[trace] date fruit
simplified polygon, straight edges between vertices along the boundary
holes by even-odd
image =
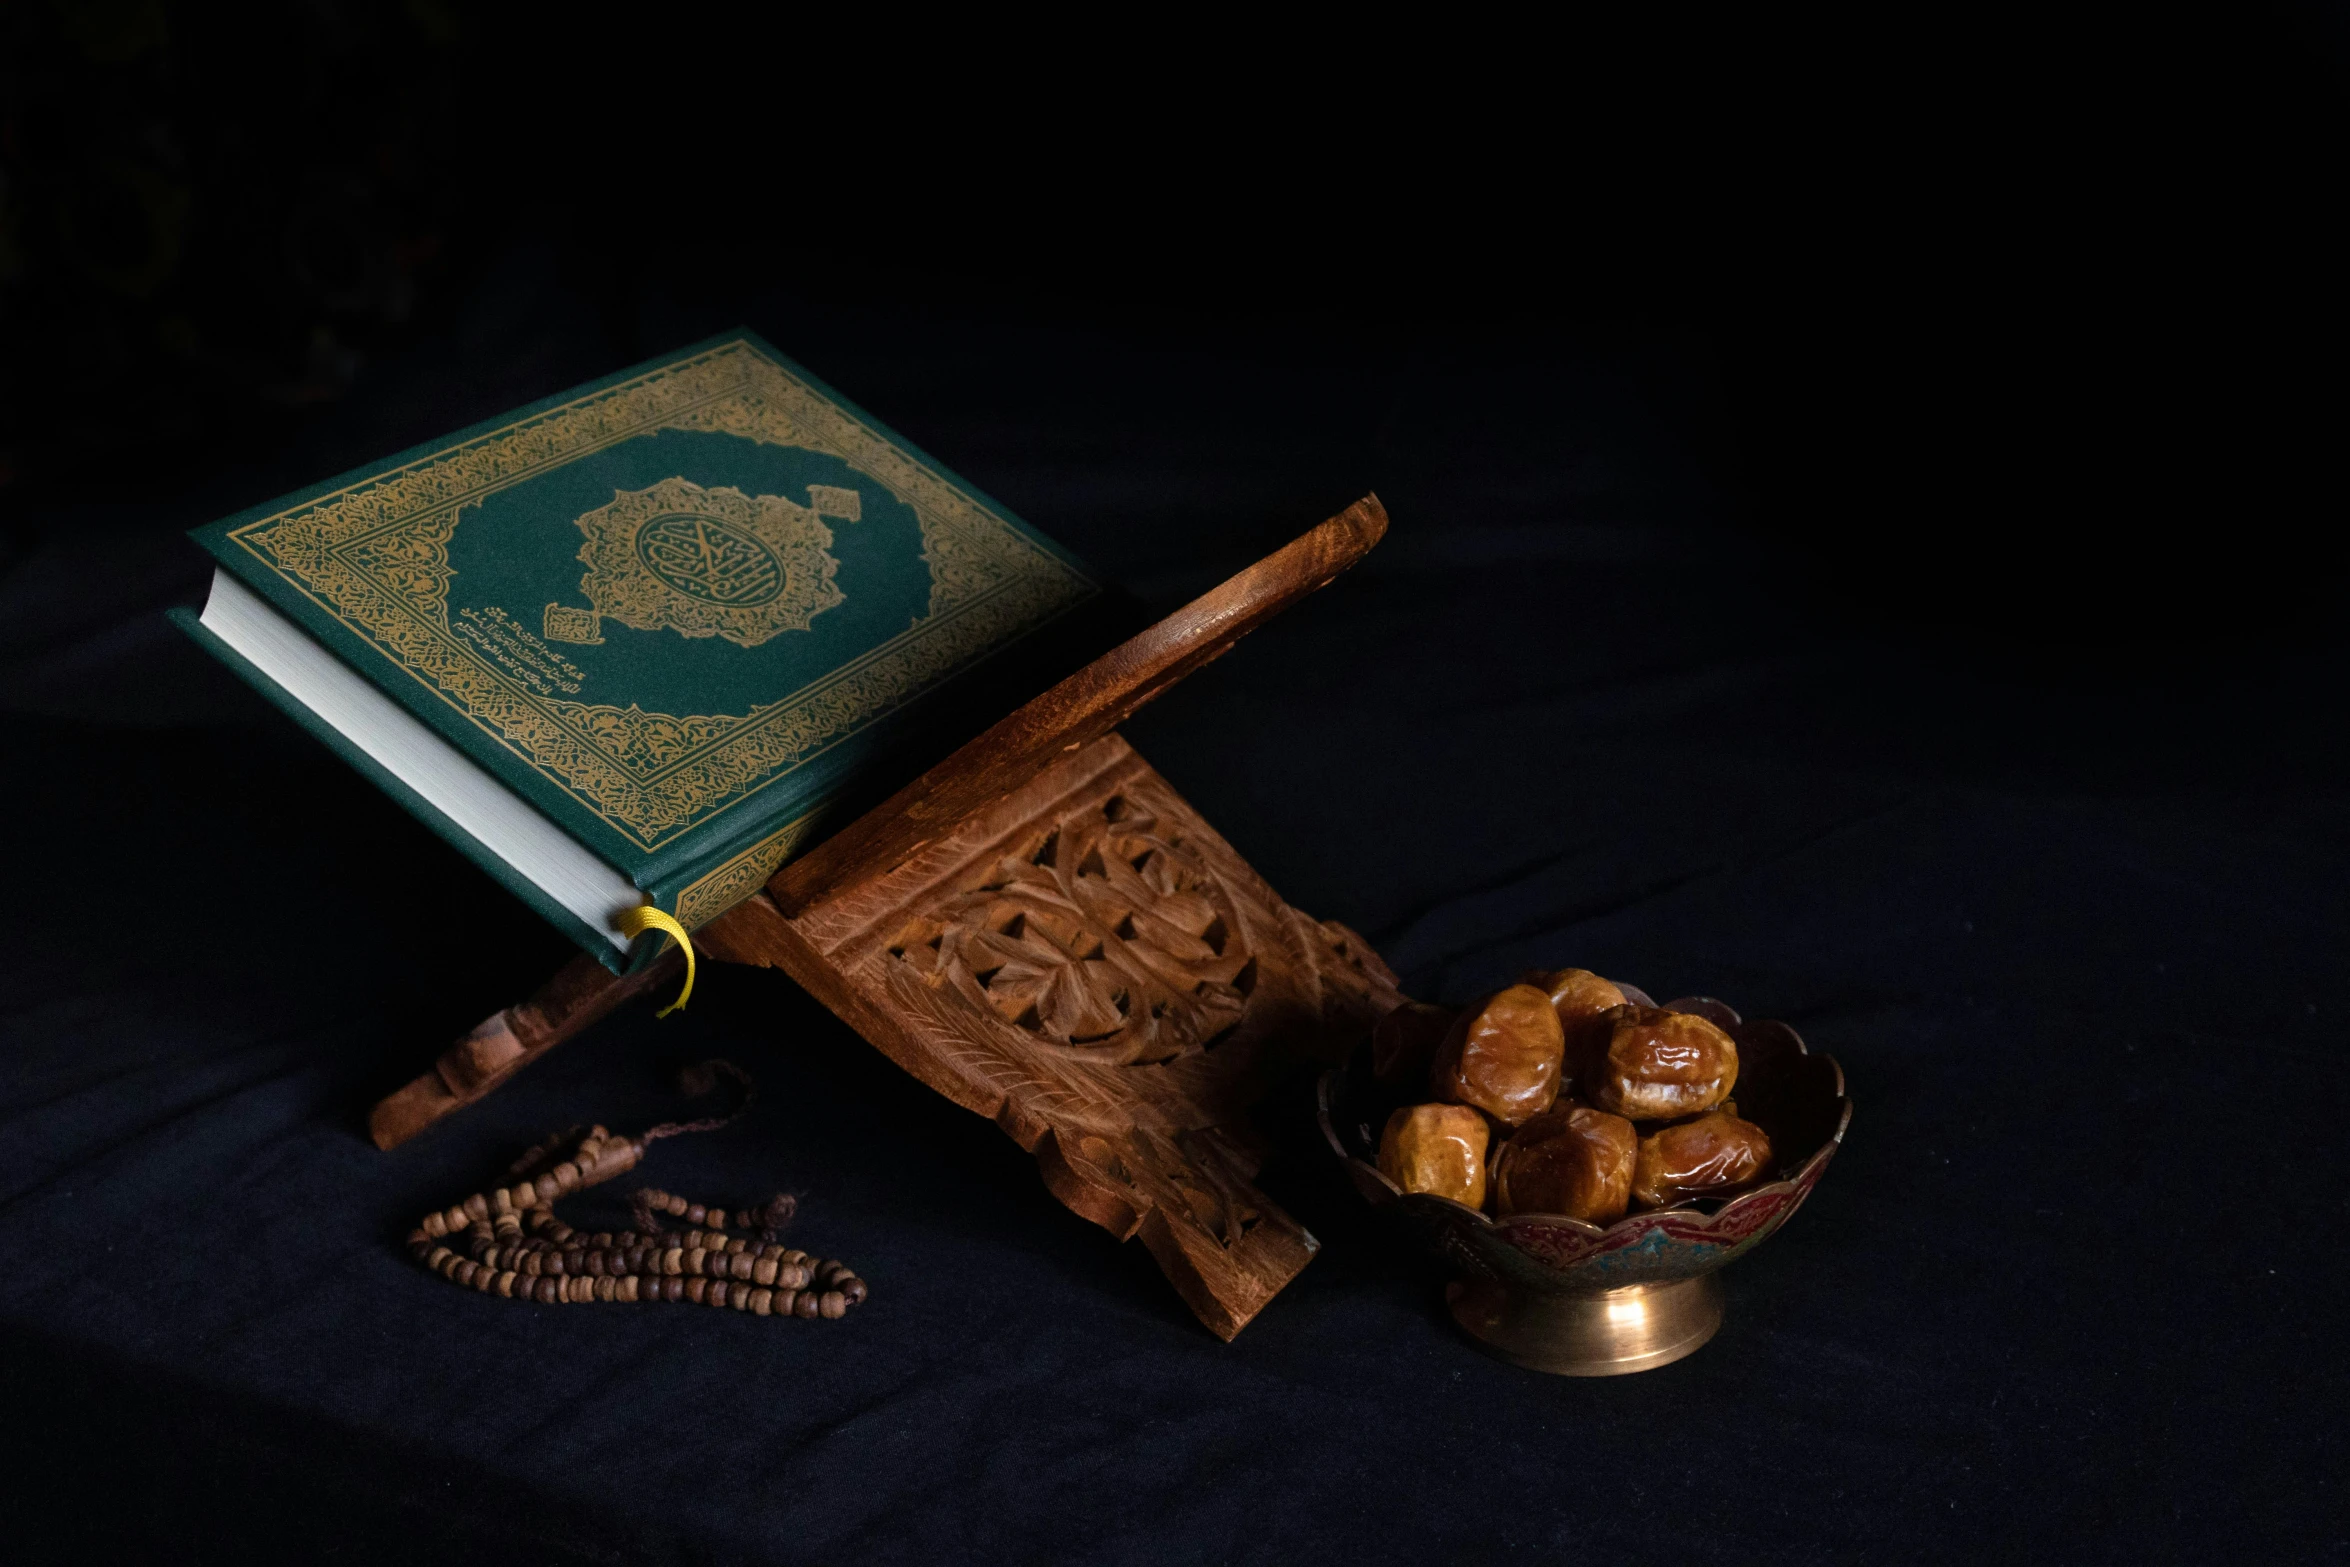
[[[1572,1037],[1579,1027],[1608,1009],[1626,1004],[1627,999],[1618,986],[1589,971],[1575,968],[1566,968],[1553,971],[1538,971],[1527,975],[1522,982],[1545,990],[1566,1031]]]
[[[1457,1105],[1428,1103],[1398,1108],[1388,1119],[1381,1138],[1378,1162],[1381,1172],[1406,1192],[1429,1193],[1481,1209],[1487,1188],[1486,1154],[1490,1129],[1476,1110]]]
[[[1692,1120],[1667,1126],[1639,1138],[1631,1185],[1632,1196],[1644,1207],[1665,1207],[1688,1198],[1751,1182],[1770,1168],[1772,1154],[1768,1137],[1759,1127],[1738,1117],[1734,1102]]]
[[[1633,1183],[1638,1140],[1630,1120],[1582,1105],[1561,1105],[1521,1127],[1494,1157],[1493,1174],[1498,1214],[1527,1212],[1561,1214],[1603,1226],[1622,1216],[1627,1210]]]
[[[1436,1097],[1483,1110],[1505,1125],[1516,1126],[1551,1108],[1559,1091],[1565,1037],[1557,1014],[1544,990],[1521,984],[1501,990],[1462,1014],[1449,1029],[1436,1054],[1430,1080]]]
[[[1681,1117],[1711,1109],[1730,1095],[1738,1073],[1737,1045],[1723,1030],[1703,1017],[1629,1004],[1606,1010],[1578,1038],[1578,1059],[1572,1064],[1577,1094],[1599,1108],[1637,1120],[1657,1120]]]

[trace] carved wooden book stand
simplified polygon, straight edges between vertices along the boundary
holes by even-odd
[[[781,968],[911,1074],[958,1104],[993,1119],[1037,1159],[1047,1187],[1070,1208],[1122,1238],[1139,1235],[1202,1322],[1227,1340],[1312,1257],[1315,1240],[1251,1186],[1263,1153],[1245,1112],[1283,1066],[1308,1057],[1336,1060],[1400,999],[1391,972],[1357,935],[1293,910],[1112,728],[1257,625],[1357,561],[1386,531],[1385,512],[1369,496],[1041,695],[773,877],[765,890],[696,932],[696,949],[716,959]],[[674,958],[622,979],[582,956],[528,1000],[491,1018],[372,1114],[374,1140],[389,1149],[675,970]]]

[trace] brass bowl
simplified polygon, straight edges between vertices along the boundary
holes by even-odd
[[[1652,1369],[1691,1354],[1715,1334],[1724,1310],[1715,1271],[1772,1235],[1808,1196],[1840,1144],[1852,1112],[1840,1068],[1832,1057],[1812,1054],[1794,1028],[1777,1021],[1748,1022],[1720,1001],[1696,996],[1667,1003],[1668,1009],[1706,1017],[1733,1035],[1741,1063],[1734,1093],[1740,1115],[1764,1129],[1778,1158],[1772,1178],[1729,1197],[1635,1213],[1604,1227],[1561,1215],[1515,1214],[1499,1219],[1445,1198],[1402,1191],[1376,1168],[1379,1130],[1394,1107],[1410,1102],[1373,1081],[1368,1044],[1320,1080],[1318,1106],[1321,1130],[1366,1200],[1392,1213],[1462,1277],[1446,1289],[1452,1316],[1487,1351],[1532,1369],[1564,1375],[1612,1375]],[[1652,1005],[1644,994],[1624,985],[1627,999]]]

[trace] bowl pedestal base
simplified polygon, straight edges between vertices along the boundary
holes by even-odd
[[[1448,1284],[1447,1297],[1453,1319],[1487,1352],[1529,1369],[1560,1375],[1597,1376],[1624,1374],[1661,1367],[1695,1352],[1715,1334],[1723,1319],[1723,1299],[1717,1279],[1710,1273],[1687,1279],[1583,1293],[1548,1293],[1479,1279]]]

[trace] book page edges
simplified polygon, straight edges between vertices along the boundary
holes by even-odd
[[[231,668],[263,696],[466,857],[616,973],[629,966],[630,944],[607,924],[601,924],[551,894],[396,773],[218,635],[192,611],[182,608],[170,610],[169,618]],[[606,867],[611,885],[603,891],[611,906],[601,916],[607,921],[622,909],[644,901],[644,895],[618,871]],[[471,767],[453,746],[448,753]],[[435,745],[447,744],[425,729]]]

